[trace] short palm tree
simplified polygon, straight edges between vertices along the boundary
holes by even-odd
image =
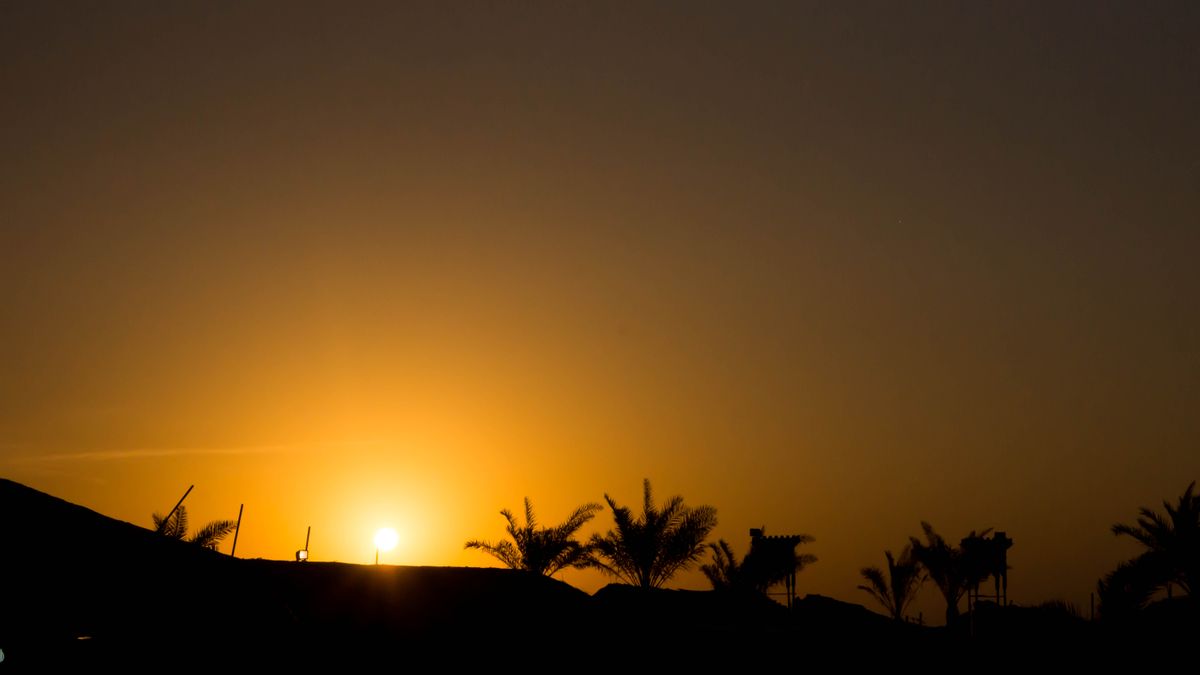
[[[211,521],[198,531],[188,537],[188,517],[185,505],[180,505],[170,516],[165,517],[157,513],[152,514],[156,531],[166,536],[180,540],[185,540],[211,550],[217,550],[219,543],[235,529],[237,522],[232,520],[219,520]]]
[[[781,551],[775,550],[769,552],[752,544],[750,552],[739,562],[736,555],[726,540],[722,539],[715,543],[708,543],[707,548],[712,552],[712,562],[704,564],[700,568],[715,590],[747,590],[766,593],[770,587],[782,582],[818,560],[813,554],[791,552],[788,556],[775,555]],[[809,535],[797,535],[789,539],[796,545],[811,543],[815,539]]]
[[[700,570],[710,582],[714,590],[744,590],[748,585],[743,568],[743,564],[739,562],[736,555],[727,541],[721,538],[717,543],[710,543],[706,546],[712,551],[712,562],[701,565]]]
[[[504,509],[500,512],[508,522],[506,530],[513,541],[502,540],[496,543],[474,540],[466,542],[465,548],[482,550],[494,556],[510,568],[549,576],[567,567],[585,568],[591,564],[591,554],[588,546],[574,539],[575,533],[602,508],[599,504],[589,503],[577,508],[563,524],[552,527],[539,527],[530,500],[527,496],[524,500],[525,512],[525,525],[519,525],[511,511]]]
[[[818,560],[816,555],[805,553],[794,553],[783,555],[784,551],[769,552],[757,550],[753,545],[743,562],[743,566],[752,586],[761,593],[766,593],[772,586],[784,582]],[[792,537],[797,545],[811,543],[815,539],[810,535],[803,534]]]
[[[960,547],[951,546],[933,528],[929,523],[923,521],[921,525],[927,541],[923,542],[914,537],[910,537],[912,555],[943,596],[947,605],[945,613],[946,625],[950,626],[956,621],[959,614],[958,604],[968,589],[983,581],[982,567]],[[991,531],[989,529],[977,534],[973,530],[968,537],[984,537]]]
[[[1144,569],[1158,569],[1158,578],[1152,580],[1155,590],[1170,583],[1176,584],[1191,597],[1200,589],[1200,495],[1195,494],[1195,481],[1193,481],[1174,505],[1164,499],[1165,515],[1146,507],[1142,507],[1135,525],[1116,524],[1111,527],[1114,534],[1130,536],[1146,547],[1146,551],[1140,557],[1148,559],[1135,566]]]
[[[903,622],[905,612],[908,606],[914,599],[924,579],[920,566],[913,554],[913,547],[910,543],[902,551],[897,560],[890,550],[884,551],[887,562],[887,572],[876,567],[864,567],[859,572],[868,584],[858,586],[858,589],[865,591],[878,601],[895,620]]]
[[[1107,574],[1097,585],[1100,615],[1107,619],[1117,619],[1130,617],[1145,608],[1155,594],[1164,586],[1164,579],[1171,577],[1169,571],[1163,564],[1161,558],[1148,553],[1118,564],[1117,568]]]
[[[619,506],[606,493],[605,498],[613,514],[615,528],[603,536],[593,535],[591,544],[596,556],[593,565],[623,582],[645,588],[659,588],[677,572],[689,567],[701,557],[705,549],[704,541],[717,522],[716,509],[710,506],[687,507],[681,496],[673,496],[660,508],[655,506],[649,480],[644,480],[643,512],[637,517],[628,507]]]

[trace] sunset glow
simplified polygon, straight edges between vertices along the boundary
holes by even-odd
[[[311,526],[308,572],[341,562],[395,566],[498,566],[463,543],[507,536],[499,511],[532,500],[549,523],[589,501],[605,505],[578,533],[584,539],[614,527],[605,499],[640,506],[643,484],[718,510],[712,535],[744,554],[753,528],[814,536],[797,590],[865,604],[860,569],[905,546],[927,520],[951,541],[990,527],[1012,536],[1010,597],[1019,604],[1061,599],[1086,608],[1098,578],[1137,549],[1109,528],[1200,478],[1200,175],[1200,63],[1192,26],[1130,1],[1079,20],[1075,3],[949,3],[953,10],[900,3],[718,3],[701,7],[632,3],[466,3],[470,11],[387,2],[344,13],[303,3],[67,3],[0,3],[0,476],[145,528],[194,484],[185,504],[194,526],[243,514],[235,556],[292,561]],[[600,571],[567,568],[555,577],[591,594],[612,581]],[[709,589],[695,565],[671,578],[672,588]],[[924,586],[912,612],[936,617],[937,593]]]

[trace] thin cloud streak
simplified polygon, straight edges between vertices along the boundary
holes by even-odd
[[[34,464],[67,461],[110,461],[151,458],[204,455],[236,455],[272,453],[295,449],[295,446],[279,445],[251,446],[216,448],[145,448],[98,450],[15,457],[11,461],[18,463]]]

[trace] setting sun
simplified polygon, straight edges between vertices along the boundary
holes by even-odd
[[[374,537],[374,542],[378,551],[389,551],[395,548],[398,542],[398,534],[394,529],[385,527],[378,530]]]

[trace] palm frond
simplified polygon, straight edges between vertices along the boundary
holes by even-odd
[[[232,533],[237,524],[234,520],[216,520],[208,523],[191,537],[190,541],[206,548],[216,551],[220,543],[225,537]]]
[[[508,567],[514,569],[523,569],[523,562],[519,553],[513,543],[506,541],[502,541],[494,543],[476,540],[472,540],[465,543],[465,549],[478,549],[490,554]]]
[[[700,566],[701,571],[709,581],[714,590],[727,590],[740,586],[741,567],[732,548],[726,540],[722,539],[715,543],[710,543],[706,546],[712,551],[712,562]]]
[[[184,539],[186,535],[188,527],[188,519],[186,506],[180,505],[175,511],[168,516],[163,516],[157,513],[152,514],[156,531],[166,536],[176,539]]]
[[[865,567],[860,570],[860,575],[866,580],[869,585],[859,585],[857,588],[865,591],[878,601],[890,613],[894,613],[894,606],[888,584],[885,580],[884,574],[879,568],[873,567]]]
[[[808,566],[817,562],[818,562],[818,557],[814,554],[805,553],[796,555],[796,564],[795,562],[796,571],[801,571]]]
[[[156,531],[164,535],[175,539],[184,540],[214,550],[218,548],[220,542],[236,528],[237,524],[235,520],[216,520],[207,524],[191,536],[188,536],[188,515],[186,506],[181,505],[168,517],[153,512],[152,517]]]
[[[1148,552],[1138,557],[1120,564],[1097,584],[1100,615],[1107,618],[1117,618],[1129,615],[1143,609],[1154,594],[1165,585],[1163,580],[1167,573],[1165,562],[1154,553]]]
[[[529,498],[525,496],[524,500],[526,527],[531,530],[535,530],[537,526],[536,519],[531,502]]]

